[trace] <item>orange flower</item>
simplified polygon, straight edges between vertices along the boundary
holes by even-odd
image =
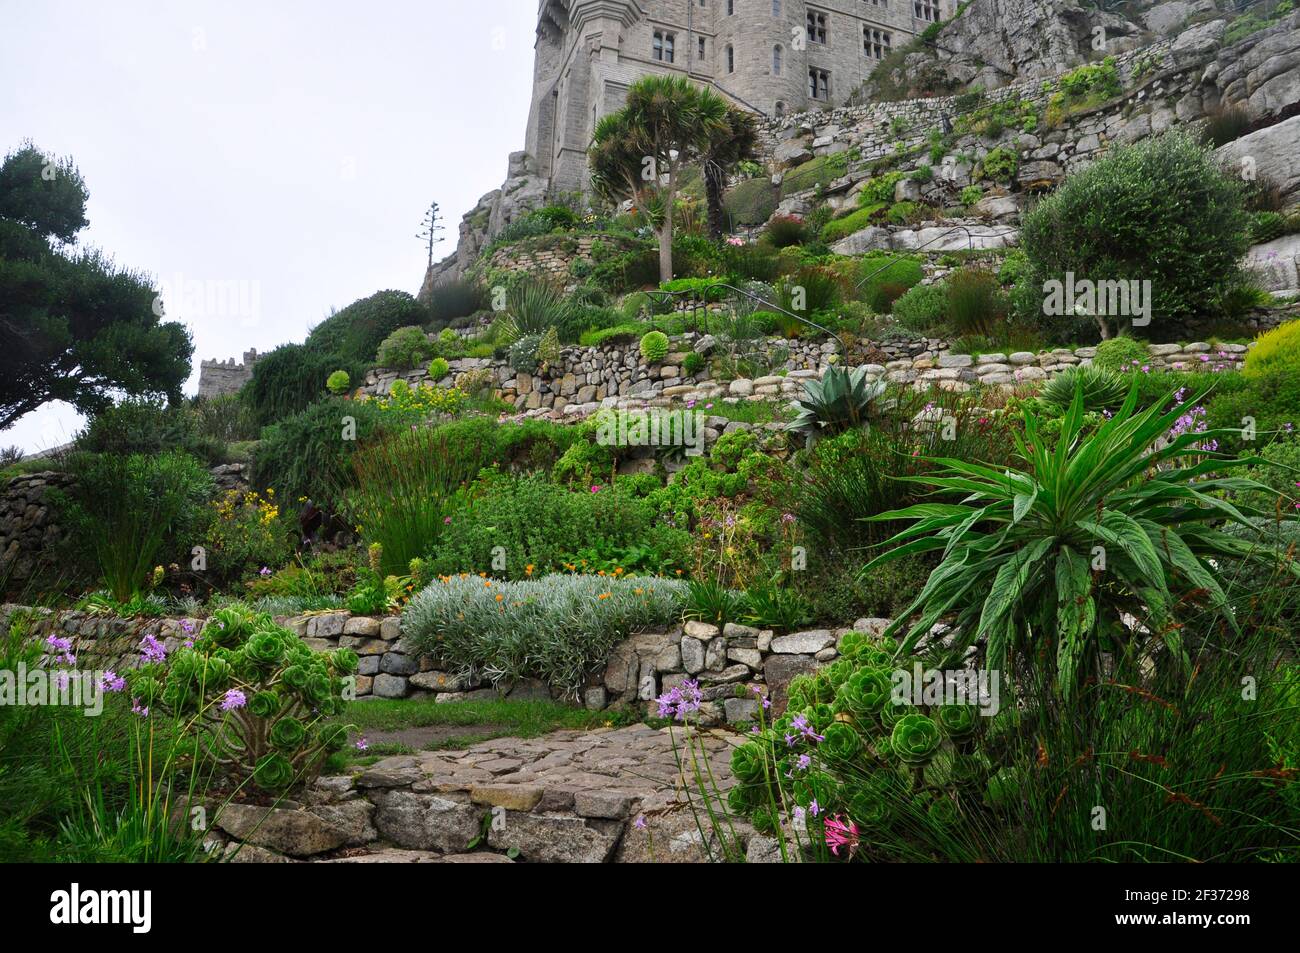
[[[528,564],[525,568],[525,574],[531,576],[534,570],[534,564]]]
[[[497,602],[502,602],[504,598],[503,594],[498,593],[495,597],[495,598]]]
[[[611,593],[607,592],[598,595],[598,599],[602,600],[606,599],[610,597]]]
[[[490,588],[492,584],[491,580],[485,580],[484,583],[485,588]]]

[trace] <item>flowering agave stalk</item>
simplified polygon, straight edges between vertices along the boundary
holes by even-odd
[[[941,472],[904,479],[933,486],[939,494],[960,494],[960,503],[928,502],[872,517],[877,520],[916,520],[884,545],[900,544],[866,565],[863,574],[888,561],[915,553],[940,552],[943,558],[916,599],[885,633],[891,637],[907,629],[899,652],[908,652],[940,618],[955,615],[964,645],[987,638],[987,663],[999,670],[1017,653],[1048,651],[1063,695],[1089,674],[1101,651],[1133,649],[1144,629],[1125,625],[1125,612],[1141,620],[1183,666],[1187,657],[1180,635],[1185,613],[1206,602],[1229,630],[1240,629],[1209,560],[1231,558],[1278,563],[1276,550],[1252,541],[1258,534],[1249,517],[1268,515],[1254,507],[1228,501],[1231,495],[1269,489],[1254,480],[1222,476],[1235,468],[1260,463],[1259,458],[1233,459],[1204,450],[1207,441],[1228,431],[1184,432],[1163,441],[1192,405],[1164,399],[1138,412],[1135,386],[1119,410],[1092,433],[1083,429],[1084,399],[1081,381],[1054,447],[1041,435],[1033,412],[1024,415],[1025,434],[1014,438],[1027,469],[1001,471],[969,461],[931,457]],[[1224,522],[1241,526],[1246,538],[1233,537],[1215,525]],[[1284,572],[1300,577],[1300,565],[1284,559]]]
[[[834,436],[852,429],[866,426],[871,405],[887,388],[883,380],[867,382],[865,367],[847,370],[837,365],[830,365],[821,381],[809,380],[804,383],[804,396],[796,402],[800,414],[787,426],[790,431],[804,434],[809,448],[822,436]]]

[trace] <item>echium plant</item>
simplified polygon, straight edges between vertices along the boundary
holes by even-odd
[[[135,711],[145,716],[162,709],[193,738],[195,755],[211,764],[235,786],[250,781],[263,790],[279,794],[314,779],[327,755],[345,745],[347,727],[328,720],[344,710],[345,679],[358,671],[358,657],[348,648],[317,654],[292,632],[274,623],[271,617],[235,605],[215,611],[197,639],[169,654],[157,640],[147,640],[141,666],[127,677]]]
[[[939,472],[904,478],[962,498],[957,503],[928,502],[872,517],[878,520],[916,520],[884,545],[899,544],[864,567],[864,573],[885,562],[915,553],[940,552],[942,559],[915,600],[884,633],[892,637],[905,631],[901,650],[908,653],[940,618],[954,618],[961,647],[987,639],[987,665],[1000,671],[1014,660],[1043,659],[1061,692],[1068,696],[1079,681],[1098,675],[1103,651],[1130,663],[1163,646],[1165,658],[1185,667],[1187,657],[1180,631],[1189,618],[1214,611],[1222,632],[1238,632],[1238,622],[1214,571],[1214,560],[1235,559],[1278,565],[1277,549],[1263,544],[1250,517],[1268,516],[1265,510],[1230,497],[1267,489],[1254,480],[1224,475],[1259,458],[1232,458],[1207,450],[1225,431],[1180,430],[1176,425],[1196,403],[1173,400],[1171,394],[1138,412],[1136,384],[1114,416],[1092,431],[1084,426],[1084,394],[1081,380],[1054,446],[1042,435],[1034,412],[1024,413],[1025,436],[1013,435],[1025,469],[999,470],[970,461],[933,457]],[[1300,564],[1283,558],[1281,570],[1300,577]],[[1244,535],[1223,532],[1226,523]]]

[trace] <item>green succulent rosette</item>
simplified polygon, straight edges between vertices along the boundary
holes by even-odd
[[[824,740],[820,746],[820,750],[828,757],[841,760],[849,760],[858,755],[862,747],[862,741],[857,731],[850,725],[844,722],[837,721],[827,727],[824,734]]]
[[[937,707],[933,714],[935,719],[945,734],[954,741],[965,741],[974,736],[978,727],[978,711],[973,705],[945,705]]]
[[[903,761],[909,764],[922,764],[929,760],[939,748],[942,736],[939,726],[930,718],[921,714],[914,713],[902,716],[894,725],[890,737],[890,747],[894,754]]]
[[[300,720],[290,716],[286,716],[279,719],[273,723],[269,736],[272,745],[283,752],[292,752],[301,747],[307,736],[307,730]]]
[[[340,750],[347,744],[348,726],[336,724],[323,724],[316,727],[313,731],[314,742],[320,745],[327,751],[332,752]]]
[[[274,691],[267,690],[256,692],[247,702],[248,711],[258,718],[271,719],[279,713],[283,705],[283,698]]]
[[[941,829],[946,829],[956,824],[959,819],[959,812],[954,801],[948,796],[941,795],[931,800],[926,809],[927,820],[934,826]]]
[[[920,714],[915,707],[907,704],[896,704],[892,700],[881,709],[879,716],[884,727],[892,731],[893,727],[901,720],[909,715]]]
[[[883,826],[888,822],[893,813],[894,802],[889,793],[880,786],[865,783],[855,791],[849,801],[848,809],[850,817],[862,827]]]
[[[297,664],[287,666],[281,673],[281,681],[286,688],[300,693],[306,686],[309,674],[308,666]]]
[[[206,642],[218,647],[236,647],[252,632],[248,612],[232,606],[213,612],[202,632],[202,637]]]
[[[253,774],[253,780],[256,785],[264,790],[275,792],[282,791],[290,787],[295,779],[295,773],[291,762],[283,755],[279,753],[271,753],[264,756],[257,762]]]
[[[733,749],[730,760],[732,775],[742,783],[756,782],[761,780],[764,776],[765,755],[762,749],[757,743],[748,742]]]
[[[272,668],[279,664],[284,656],[285,650],[285,644],[280,633],[272,631],[260,631],[249,637],[244,647],[245,657],[259,667],[266,669]]]
[[[315,707],[321,706],[331,695],[331,681],[328,675],[320,671],[310,672],[300,693],[306,702]]]
[[[347,648],[340,648],[331,653],[330,658],[337,673],[344,676],[356,674],[359,666],[359,658],[356,652]]]
[[[857,714],[879,714],[891,700],[892,685],[888,673],[878,668],[862,668],[850,677],[842,690],[850,710]]]

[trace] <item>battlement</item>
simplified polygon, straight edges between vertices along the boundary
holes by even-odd
[[[209,398],[236,393],[251,379],[254,365],[261,356],[255,348],[244,352],[242,362],[237,364],[232,357],[225,360],[204,360],[200,362],[199,397]]]

